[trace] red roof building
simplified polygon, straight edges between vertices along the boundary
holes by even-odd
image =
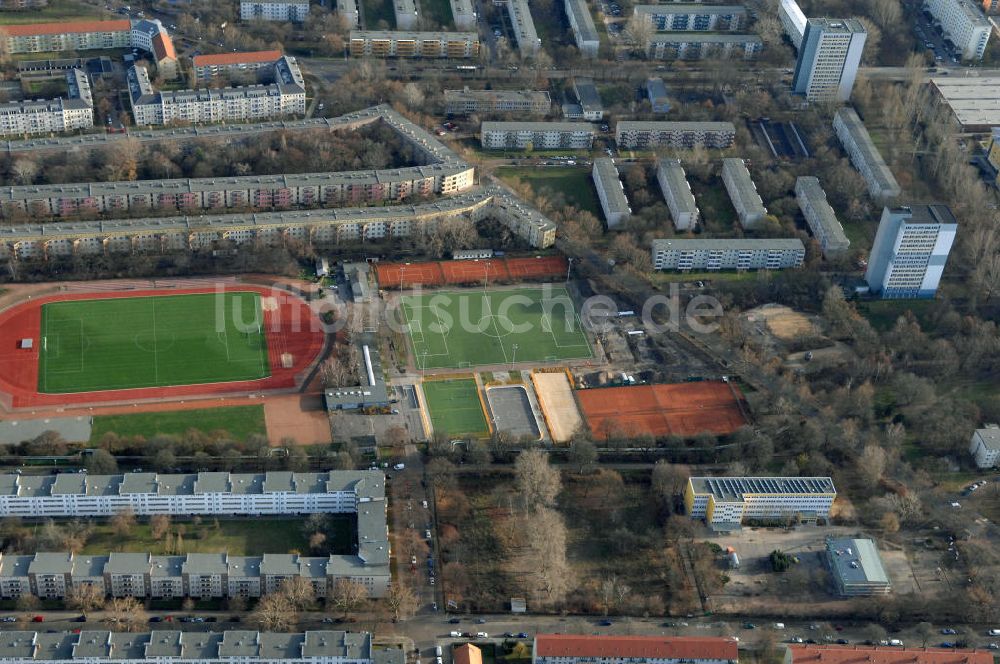
[[[789,644],[786,651],[785,664],[993,664],[993,655],[990,651],[981,650],[940,649],[885,647]]]
[[[225,66],[256,63],[272,63],[280,58],[282,55],[281,51],[275,50],[269,50],[267,51],[241,52],[232,53],[210,54],[197,55],[192,60],[194,67],[213,66]]]
[[[482,651],[475,645],[469,643],[455,647],[452,652],[454,664],[483,664]]]
[[[731,637],[666,637],[541,634],[535,637],[533,657],[533,664],[572,664],[585,661],[589,664],[620,664],[631,661],[649,664],[699,663],[710,664],[734,664],[738,659],[738,641]]]

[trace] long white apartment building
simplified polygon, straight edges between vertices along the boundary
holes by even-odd
[[[739,158],[725,158],[722,164],[722,179],[739,219],[741,225],[745,228],[754,228],[766,217],[767,211],[757,190],[744,160]]]
[[[795,186],[796,199],[807,223],[813,235],[819,244],[824,257],[834,257],[842,254],[849,249],[850,243],[833,209],[828,202],[826,194],[819,182],[818,178],[810,176],[802,176],[797,178]]]
[[[774,270],[801,267],[805,256],[805,248],[800,239],[673,239],[654,240],[652,244],[652,258],[653,268],[659,270],[699,271],[734,270],[740,271],[765,269]]]
[[[698,223],[701,216],[680,160],[664,158],[657,161],[657,180],[660,186],[665,201],[671,213],[675,229],[680,230],[693,230]]]
[[[598,33],[586,0],[564,0],[564,6],[577,48],[585,58],[597,58],[600,42]]]
[[[305,23],[309,14],[309,0],[240,0],[240,20],[252,20]]]
[[[714,5],[702,3],[670,2],[665,4],[647,5],[635,5],[634,16],[659,32],[668,31],[727,31],[736,32],[746,26],[748,13],[741,5]]]
[[[156,91],[145,68],[132,65],[126,73],[134,122],[138,125],[163,125],[177,122],[198,123],[259,120],[292,115],[304,115],[306,108],[305,85],[297,63],[290,56],[283,56],[272,65],[273,83],[217,89],[209,88],[178,91]]]
[[[505,5],[519,53],[524,58],[530,58],[535,56],[541,47],[541,41],[537,33],[527,0],[506,0]]]
[[[877,201],[883,202],[898,197],[901,192],[900,186],[872,140],[862,121],[854,109],[850,107],[842,107],[834,113],[833,128],[842,146],[847,153],[852,163],[867,183],[869,194]]]
[[[68,552],[42,552],[30,554],[0,553],[0,598],[8,600],[30,595],[43,599],[65,599],[76,588],[84,586],[97,587],[105,596],[147,599],[165,599],[189,597],[196,599],[231,598],[256,598],[279,590],[283,581],[299,578],[309,582],[317,599],[328,597],[338,581],[348,580],[364,586],[370,598],[385,597],[391,582],[384,516],[380,525],[359,520],[359,529],[374,529],[373,533],[360,533],[357,553],[316,557],[301,556],[297,554],[264,554],[260,556],[232,556],[226,553],[191,553],[184,555],[153,555],[146,553],[75,554]]]
[[[485,149],[493,150],[508,149],[526,149],[530,147],[537,150],[546,149],[588,149],[592,147],[595,130],[590,123],[559,122],[482,122],[481,127],[481,146]]]
[[[985,469],[1000,465],[1000,426],[993,424],[988,424],[983,428],[975,430],[971,438],[969,450],[975,461],[978,468]]]
[[[132,46],[131,21],[127,19],[103,21],[66,21],[54,23],[46,23],[7,25],[3,27],[3,36],[6,40],[6,49],[9,54],[40,52],[78,51],[100,49],[110,49],[127,48]]]
[[[350,54],[355,57],[440,58],[454,58],[463,59],[478,58],[480,43],[477,32],[419,32],[397,31],[367,31],[351,30],[350,35]]]
[[[80,69],[73,69],[66,73],[67,97],[48,100],[27,100],[0,104],[0,135],[8,136],[72,131],[78,129],[91,128],[94,124],[94,113],[93,100],[89,80],[85,72]]]
[[[534,640],[532,664],[738,664],[738,640],[734,637],[688,637],[552,634],[537,634]]]
[[[416,27],[417,19],[417,10],[415,0],[393,0],[393,5],[397,30],[411,30]]]
[[[616,141],[619,148],[631,149],[636,148],[642,149],[659,147],[688,148],[699,146],[711,148],[726,148],[732,146],[735,136],[735,126],[729,122],[638,121],[619,121],[616,126]]]
[[[925,0],[924,5],[936,20],[941,23],[941,29],[945,37],[950,39],[965,60],[982,60],[993,28],[980,7],[970,0]]]
[[[646,45],[646,53],[648,58],[656,60],[671,60],[734,59],[753,60],[763,49],[763,41],[756,35],[750,34],[685,32],[687,33],[660,33],[651,35]]]
[[[114,632],[103,630],[87,630],[72,632],[40,632],[15,630],[0,632],[0,660],[10,664],[91,664],[98,661],[119,664],[142,664],[177,661],[193,664],[213,664],[218,662],[312,664],[405,664],[405,655],[400,648],[373,647],[370,633],[319,630],[296,633],[273,633],[244,630],[216,632],[185,632],[177,630],[158,630],[144,633]]]
[[[547,91],[522,90],[472,90],[467,86],[462,90],[444,90],[445,113],[452,115],[487,114],[544,115],[551,111],[551,99]]]
[[[616,166],[613,159],[604,157],[593,159],[592,176],[607,224],[609,228],[614,228],[628,219],[632,212],[627,198]]]
[[[779,19],[786,34],[797,49],[801,48],[802,41],[807,23],[806,17],[795,0],[780,0],[779,11]]]
[[[457,30],[461,31],[465,30],[474,31],[477,29],[477,16],[472,4],[471,0],[450,0],[450,4],[454,23]]]
[[[831,478],[827,477],[690,477],[685,492],[685,508],[691,519],[704,519],[710,527],[717,529],[732,529],[749,522],[771,522],[799,519],[809,521],[828,517],[836,496],[836,491]]]

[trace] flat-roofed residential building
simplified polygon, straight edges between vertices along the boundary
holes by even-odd
[[[7,50],[9,54],[127,48],[131,47],[131,21],[126,19],[103,21],[68,21],[64,22],[9,25],[4,26],[3,35],[7,42]]]
[[[849,100],[851,94],[867,36],[864,26],[856,19],[809,18],[802,40],[792,81],[793,93],[804,95],[808,101],[828,102]]]
[[[943,204],[919,204],[906,207],[884,208],[869,258],[865,279],[872,294],[885,299],[931,298],[935,295],[959,226],[949,208]]]
[[[799,239],[678,239],[654,240],[652,244],[652,261],[654,269],[661,270],[696,271],[734,270],[740,271],[764,269],[773,270],[800,267],[804,261],[805,247]]]
[[[813,235],[819,244],[824,257],[833,257],[844,253],[849,249],[850,243],[833,209],[829,204],[825,192],[821,186],[818,178],[810,176],[802,176],[797,178],[795,188],[797,201],[805,219]]]
[[[685,508],[691,518],[705,520],[710,527],[717,529],[732,529],[749,522],[782,522],[794,519],[809,522],[828,517],[836,496],[836,492],[831,477],[690,477],[685,492]]]
[[[667,113],[670,109],[670,103],[666,86],[661,77],[652,77],[646,80],[646,93],[651,105],[653,113]]]
[[[853,645],[817,645],[792,643],[785,646],[784,664],[852,664],[863,661],[867,664],[991,664],[994,658],[993,651],[982,650],[914,648]]]
[[[450,115],[489,114],[536,115],[546,115],[551,109],[551,100],[548,91],[518,90],[472,90],[467,86],[462,90],[444,90],[445,112]]]
[[[767,211],[759,194],[743,159],[737,158],[727,158],[722,160],[722,179],[731,201],[737,213],[741,225],[745,228],[752,228],[759,224],[767,215]]]
[[[663,33],[651,35],[646,46],[647,58],[658,60],[669,60],[734,59],[753,60],[763,49],[763,42],[757,35],[749,34],[717,33]]]
[[[94,123],[94,109],[90,83],[86,74],[81,69],[73,69],[64,74],[67,85],[67,97],[48,100],[28,100],[13,102],[0,103],[0,134],[5,136],[73,131],[93,127]]]
[[[697,146],[713,148],[726,148],[731,146],[735,137],[735,126],[728,122],[686,122],[664,121],[619,121],[616,126],[616,142],[619,147],[628,149],[661,147],[690,148]]]
[[[1000,465],[1000,425],[994,424],[989,424],[982,428],[974,431],[970,443],[970,453],[973,457],[978,468],[982,469],[995,467]]]
[[[537,33],[527,0],[506,0],[506,7],[517,48],[523,58],[530,58],[536,55],[541,46],[541,41]]]
[[[358,29],[360,22],[360,15],[359,0],[337,0],[337,12],[344,20],[347,29],[351,30]]]
[[[417,32],[395,31],[361,31],[353,30],[350,34],[350,54],[355,57],[444,58],[460,58],[465,59],[478,57],[480,45],[478,34],[474,32]]]
[[[631,210],[617,169],[613,159],[602,157],[593,160],[592,176],[608,227],[613,228],[626,221],[631,214]]]
[[[795,0],[780,0],[779,11],[779,19],[786,34],[797,50],[800,49],[807,22],[805,15]]]
[[[410,30],[416,27],[417,19],[417,10],[415,0],[393,0],[393,6],[395,15],[396,27],[399,30]]]
[[[309,13],[309,0],[240,0],[240,20],[255,20],[302,23],[307,20]]]
[[[1000,126],[1000,77],[992,76],[960,77],[940,76],[931,79],[932,87],[940,96],[940,101],[950,109],[962,132],[990,132],[995,127]]]
[[[599,36],[586,0],[564,0],[564,6],[570,26],[573,32],[576,45],[582,56],[586,58],[597,58],[600,44]]]
[[[525,239],[531,246],[538,248],[547,248],[554,244],[556,236],[556,225],[535,208],[525,202],[501,189],[496,189],[491,197],[489,206],[482,208],[481,215],[495,218],[521,238]]]
[[[693,230],[699,222],[700,214],[680,160],[664,158],[657,161],[657,179],[674,223],[675,230]]]
[[[454,23],[457,30],[468,30],[475,31],[477,28],[477,16],[472,4],[471,0],[450,0],[450,4]]]
[[[534,640],[532,664],[736,664],[738,660],[738,640],[734,637],[626,636],[610,635],[554,634],[537,634]]]
[[[941,30],[944,36],[951,41],[964,60],[982,60],[993,28],[980,7],[971,0],[928,0],[924,4],[933,17],[941,24]]]
[[[670,31],[688,32],[693,31],[728,31],[735,32],[741,30],[747,22],[747,10],[741,5],[715,5],[700,3],[669,2],[665,4],[649,5],[635,5],[634,16],[649,25],[657,32]]]
[[[833,128],[841,144],[854,166],[866,181],[870,195],[877,201],[888,201],[900,195],[901,189],[894,176],[875,145],[863,123],[853,108],[844,106],[836,111],[833,122]]]
[[[484,149],[496,150],[505,149],[526,149],[530,147],[535,150],[550,149],[588,149],[592,147],[595,131],[592,125],[585,123],[561,122],[482,122],[481,127],[481,144]]]
[[[274,63],[282,57],[281,51],[274,50],[267,51],[239,52],[216,54],[205,54],[197,55],[192,58],[192,63],[196,76],[201,79],[210,79],[214,76],[237,73],[255,72],[273,67]]]
[[[888,577],[875,543],[870,539],[840,538],[826,538],[826,551],[827,563],[839,594],[844,597],[888,594],[891,590],[891,583]]]
[[[72,632],[49,632],[11,631],[0,633],[0,659],[11,664],[66,664],[111,661],[121,664],[145,664],[149,662],[178,661],[201,664],[223,661],[238,661],[247,664],[282,662],[293,664],[405,664],[405,655],[400,648],[373,647],[370,633],[318,630],[301,633],[270,633],[245,630],[216,632],[184,632],[176,630],[159,630],[143,633],[113,632],[102,630],[78,630]]]
[[[602,120],[605,114],[602,100],[593,79],[584,77],[574,77],[573,82],[573,89],[578,101],[583,119],[594,122]]]

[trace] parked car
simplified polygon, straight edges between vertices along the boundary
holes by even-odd
[[[450,637],[455,638],[459,638],[462,636],[461,632],[457,631],[451,631],[450,633]]]
[[[44,622],[44,617],[40,615],[37,615],[32,618],[32,622],[36,623],[40,623]]]

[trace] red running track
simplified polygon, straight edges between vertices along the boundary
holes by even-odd
[[[84,293],[66,293],[43,297],[18,304],[0,313],[0,392],[8,394],[10,408],[22,408],[39,406],[64,406],[110,402],[127,402],[285,389],[296,387],[296,377],[309,368],[322,351],[325,336],[320,321],[305,301],[285,291],[250,285],[228,285],[224,287]],[[276,299],[276,308],[264,311],[264,321],[271,375],[257,380],[99,391],[67,394],[38,393],[38,371],[42,305],[62,301],[214,293],[223,292],[253,292]],[[293,355],[293,365],[287,368],[282,366],[282,356],[285,352]],[[33,349],[22,349],[19,342],[27,337],[33,340]]]

